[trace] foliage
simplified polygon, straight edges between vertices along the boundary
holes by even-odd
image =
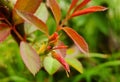
[[[25,0],[27,1],[21,0],[17,0],[12,10],[10,11],[9,7],[5,9],[5,5],[1,6],[0,5],[1,9],[4,9],[4,11],[1,10],[0,15],[1,25],[1,35],[0,33],[1,38],[0,41],[4,41],[7,36],[11,33],[14,38],[16,38],[16,40],[20,46],[20,50],[21,56],[26,66],[34,76],[41,68],[41,63],[42,63],[39,57],[39,55],[43,55],[45,56],[50,53],[52,56],[54,58],[60,62],[63,66],[66,71],[66,72],[70,72],[69,66],[66,62],[62,56],[63,55],[61,51],[59,50],[64,49],[65,51],[66,47],[63,43],[63,45],[60,44],[60,45],[57,46],[59,43],[59,36],[57,32],[61,30],[65,31],[78,47],[82,53],[87,54],[88,52],[88,46],[84,39],[72,29],[68,27],[64,27],[66,20],[67,22],[70,18],[84,14],[85,14],[98,11],[103,11],[107,9],[107,8],[100,6],[94,6],[83,10],[79,10],[79,9],[87,4],[90,0],[85,0],[77,5],[78,1],[79,0],[72,0],[72,2],[65,18],[62,22],[63,23],[59,24],[61,19],[61,13],[60,8],[56,0],[47,0],[46,2],[48,6],[51,10],[53,14],[56,21],[56,26],[57,24],[56,31],[51,35],[49,35],[48,28],[46,24],[41,20],[33,14],[37,9],[41,3],[43,1],[41,0],[34,0],[33,3],[30,3],[30,0]],[[34,25],[41,31],[47,35],[48,40],[43,42],[43,44],[40,48],[38,53],[35,51],[37,51],[36,49],[34,50],[28,43],[27,37],[25,32],[24,31],[24,26],[21,27],[20,25],[25,23],[23,22],[26,21]],[[46,67],[47,66],[49,66],[43,56],[42,60],[46,62],[44,62],[45,64],[45,69],[49,72],[51,71],[48,71],[49,67]],[[61,53],[59,54],[54,50],[58,49]],[[6,17],[6,15],[10,15],[13,17]],[[4,14],[5,11],[8,14]],[[76,65],[72,65],[73,67]],[[19,30],[16,29],[19,28]],[[22,34],[19,33],[22,32]],[[28,42],[31,43],[33,42]],[[77,68],[79,71],[78,67]],[[3,2],[2,0],[1,2]],[[4,33],[5,31],[5,35]],[[51,59],[50,61],[52,61]],[[28,4],[29,3],[31,4]],[[35,4],[37,5],[34,5]]]
[[[37,3],[42,5],[34,9],[41,11],[37,13],[32,11],[26,11],[27,9],[16,8],[13,12],[12,10],[14,7],[10,5],[9,12],[18,14],[18,16],[16,15],[11,18],[13,16],[6,15],[7,20],[2,18],[1,22],[0,36],[3,38],[0,38],[2,42],[0,45],[0,52],[3,52],[1,56],[0,67],[1,71],[0,76],[0,81],[3,82],[13,81],[18,82],[18,81],[27,82],[31,81],[42,82],[46,81],[51,82],[66,82],[70,81],[75,82],[84,82],[82,81],[91,82],[120,82],[119,75],[119,62],[120,64],[119,57],[119,41],[120,43],[119,36],[119,13],[117,12],[119,8],[119,1],[116,0],[112,2],[108,0],[92,0],[88,5],[89,0],[75,0],[68,1],[60,0],[56,0],[59,2],[54,2],[54,0],[47,0],[47,7],[42,3]],[[100,10],[95,8],[102,8],[102,10],[107,9],[100,6],[95,7],[94,11],[93,7],[85,8],[93,5],[101,5],[106,6],[109,10],[102,12],[81,16],[72,18],[75,16],[98,11]],[[65,74],[61,71],[60,67],[60,63],[68,73],[69,69],[68,63],[72,68],[71,69],[70,78],[66,78]],[[16,28],[15,30],[8,27],[8,22],[12,24]],[[79,49],[83,53],[88,55],[90,57],[88,59],[83,55],[79,53]],[[71,47],[71,39],[76,44],[78,48],[74,47],[75,46]],[[38,67],[34,69],[28,63],[34,63],[34,67]],[[87,40],[86,41],[78,34],[81,34]],[[34,78],[29,72],[30,70],[33,75],[37,74]],[[28,5],[28,0],[22,5]],[[17,30],[20,35],[16,36],[18,34],[13,31]],[[19,54],[19,45],[20,47],[21,57]],[[29,70],[29,71],[24,67],[24,63]],[[45,10],[46,8],[51,10],[49,12]],[[49,75],[43,70],[45,70],[51,75]],[[21,42],[20,37],[24,38]],[[69,10],[66,13],[66,7]],[[12,36],[15,39],[15,41],[12,40]],[[107,54],[98,54],[100,53],[109,53]],[[18,47],[15,42],[16,41],[18,43]],[[7,5],[9,9],[9,4],[4,4]],[[80,10],[75,9],[80,7]],[[87,43],[88,43],[90,50],[88,48]],[[81,8],[85,6],[84,10]],[[21,25],[17,23],[22,22]],[[10,33],[11,36],[7,37]],[[12,22],[16,20],[18,22]],[[76,35],[79,38],[75,38]],[[87,51],[90,51],[89,55]],[[26,61],[26,57],[29,62]],[[4,25],[5,29],[2,28]],[[92,52],[98,52],[96,53],[91,53]],[[82,73],[83,74],[79,74],[79,72]],[[55,4],[54,6],[51,4]],[[41,68],[41,70],[37,71]],[[22,59],[24,62],[23,64]],[[75,68],[76,70],[72,69]],[[21,4],[21,2],[18,3]],[[1,70],[7,70],[6,71]],[[3,1],[5,0],[0,0]],[[49,18],[48,16],[49,13]],[[54,15],[54,20],[53,18]],[[40,67],[45,67],[43,68]]]

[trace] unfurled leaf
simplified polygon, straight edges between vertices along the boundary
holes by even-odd
[[[59,24],[61,17],[61,13],[60,8],[57,2],[55,1],[57,0],[47,0],[47,3],[50,8],[51,9],[57,23],[58,24]]]
[[[33,75],[35,75],[40,69],[41,66],[40,63],[41,65],[40,60],[39,56],[33,48],[27,43],[23,41],[20,43],[20,50],[21,56],[26,66]]]
[[[46,71],[51,75],[55,73],[59,68],[60,67],[60,63],[56,60],[49,56],[50,57],[45,57],[43,64]]]
[[[62,45],[64,46],[60,45],[58,46],[53,47],[54,50],[59,49],[66,49],[68,47],[66,46]]]
[[[34,13],[37,9],[42,1],[43,0],[31,0],[33,1],[29,0],[17,0],[17,1],[14,7],[15,9],[27,12]],[[13,17],[15,24],[19,24],[23,22],[23,21],[17,14],[15,10],[13,10]]]
[[[79,0],[72,0],[72,2],[68,11],[69,14],[71,11],[76,5],[78,1]]]
[[[2,23],[1,25],[0,23],[0,42],[4,41],[10,33],[10,29],[11,30],[9,26],[6,24]]]
[[[34,1],[28,0],[17,0],[17,1],[14,7],[19,10],[22,10],[28,12],[34,13],[39,6],[42,1],[43,0],[32,0]]]
[[[59,41],[57,46],[56,46],[52,49],[58,49],[56,50],[58,54],[61,54],[64,58],[66,55],[67,47],[63,42]]]
[[[71,17],[73,17],[85,14],[91,13],[99,11],[104,11],[108,8],[100,6],[92,6],[94,7],[90,7],[83,10],[77,10],[77,11],[73,13]]]
[[[89,52],[87,43],[85,41],[82,36],[79,35],[76,31],[71,28],[67,27],[63,27],[65,28],[62,28],[67,34],[74,42],[79,49],[82,53],[87,54]]]
[[[83,67],[81,63],[81,62],[74,58],[65,58],[66,62],[74,68],[81,73],[83,73]]]
[[[66,62],[62,56],[62,55],[59,54],[54,51],[51,52],[53,58],[54,58],[61,63],[64,68],[67,72],[70,72],[70,70],[69,66]]]
[[[16,10],[19,16],[21,17],[26,21],[34,25],[35,26],[41,31],[47,34],[48,36],[48,28],[46,24],[42,21],[32,14],[30,13],[17,10]]]
[[[39,7],[35,13],[35,17],[36,16],[44,22],[46,22],[49,16],[49,14],[45,3],[41,3],[40,7]]]
[[[83,2],[78,5],[75,9],[74,11],[76,11],[83,7],[89,2],[92,0],[83,0]]]

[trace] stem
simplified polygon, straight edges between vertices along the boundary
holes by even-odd
[[[69,18],[69,16],[66,16],[66,17],[62,22],[60,26],[62,27]]]
[[[12,26],[10,22],[6,19],[5,20],[9,26]]]
[[[14,26],[13,28],[12,26],[12,29],[19,38],[21,41],[26,41],[17,31]]]
[[[61,29],[66,22],[70,19],[70,15],[67,15],[65,19],[64,19],[60,25],[61,26],[58,26],[56,31],[62,30]]]

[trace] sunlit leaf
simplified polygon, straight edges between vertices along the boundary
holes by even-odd
[[[1,25],[0,23],[0,42],[4,41],[10,33],[10,29],[11,30],[9,26],[6,24],[2,23]]]
[[[34,25],[41,31],[47,34],[48,34],[48,28],[45,23],[32,14],[30,13],[17,10],[16,10],[20,17],[21,17],[26,21]]]
[[[31,0],[33,1],[29,0],[17,0],[16,4],[15,4],[14,8],[20,10],[27,12],[34,13],[37,9],[42,1],[43,0]],[[15,24],[19,24],[23,22],[23,21],[17,14],[15,10],[13,10],[13,17]]]
[[[81,62],[74,58],[65,58],[66,62],[74,68],[81,73],[83,73],[83,67],[81,63]]]
[[[45,57],[43,64],[46,71],[51,75],[55,73],[59,68],[60,67],[60,63],[56,60],[49,56],[50,57]]]
[[[57,2],[55,1],[57,0],[47,0],[47,3],[50,8],[51,9],[57,23],[58,24],[59,24],[61,17],[61,13],[60,8]]]
[[[21,56],[26,66],[33,75],[35,75],[40,69],[41,66],[40,63],[41,65],[40,60],[39,56],[33,48],[27,43],[22,41],[20,44],[20,50]]]
[[[75,9],[74,11],[76,11],[83,7],[89,2],[92,0],[83,0],[83,2],[78,5]]]
[[[71,17],[73,17],[85,14],[91,13],[99,11],[104,11],[108,8],[100,6],[92,6],[94,7],[90,7],[83,10],[77,10],[77,11],[73,13]]]
[[[45,3],[41,3],[40,7],[39,7],[35,13],[35,17],[36,16],[44,22],[46,22],[48,18],[49,14]]]
[[[53,57],[54,58],[61,63],[64,68],[67,72],[70,72],[69,66],[66,62],[62,56],[62,55],[59,54],[54,51],[51,52]]]
[[[69,14],[70,12],[73,8],[74,8],[78,1],[79,0],[72,0],[72,2],[68,11]]]
[[[67,34],[74,42],[79,49],[82,53],[87,54],[89,52],[87,43],[85,41],[82,36],[79,35],[76,31],[71,28],[67,27],[63,27],[65,28],[62,28]]]

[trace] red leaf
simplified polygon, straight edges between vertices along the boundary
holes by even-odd
[[[30,13],[17,10],[16,10],[19,16],[21,17],[26,21],[34,25],[41,31],[47,34],[48,36],[48,28],[46,24],[42,21],[32,14]]]
[[[74,11],[76,11],[83,7],[89,2],[92,0],[83,0],[83,2],[78,5],[75,9]]]
[[[64,58],[66,55],[67,46],[63,43],[64,42],[59,41],[57,46],[56,46],[52,49],[58,49],[56,50],[58,54],[61,54]]]
[[[85,41],[83,38],[83,37],[80,36],[76,31],[71,28],[67,27],[63,27],[65,28],[62,28],[67,34],[74,42],[78,48],[79,48],[82,53],[87,54],[89,52],[87,43]]]
[[[34,75],[39,71],[41,66],[40,65],[40,60],[39,56],[33,48],[25,42],[22,41],[20,44],[20,50],[21,56],[26,66],[33,75]]]
[[[15,4],[14,8],[20,10],[27,12],[34,13],[37,9],[42,1],[43,0],[31,0],[33,1],[29,0],[17,0],[16,4]],[[13,17],[15,24],[19,24],[23,22],[23,21],[17,14],[15,10],[13,10]]]
[[[73,8],[74,8],[78,1],[79,0],[72,0],[72,2],[68,11],[69,14]]]
[[[60,45],[58,46],[56,46],[53,48],[54,50],[59,49],[66,49],[67,47],[68,46]]]
[[[52,51],[52,54],[53,58],[54,58],[59,61],[67,72],[70,72],[69,66],[66,62],[62,56],[54,51]]]
[[[77,10],[77,11],[73,13],[71,17],[73,17],[85,14],[91,13],[99,11],[104,11],[108,8],[100,6],[92,6],[94,7],[90,7],[83,10]]]
[[[50,8],[51,9],[57,23],[57,26],[59,24],[61,17],[61,13],[60,8],[57,2],[55,1],[57,0],[47,0],[47,3]]]
[[[57,39],[59,38],[57,37],[59,37],[57,32],[53,33],[49,38],[49,41],[53,41]]]
[[[2,23],[1,25],[0,23],[0,42],[4,41],[10,33],[10,29],[11,30],[7,24]]]

